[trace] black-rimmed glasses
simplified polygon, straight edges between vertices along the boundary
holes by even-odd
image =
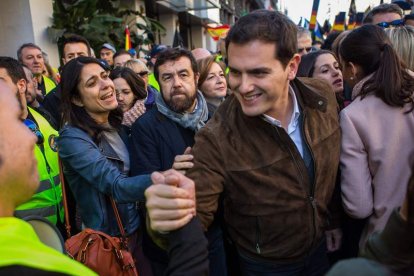
[[[298,48],[298,53],[300,53],[304,51],[305,49],[307,53],[308,51],[308,53],[312,51],[314,49],[311,47],[307,47],[305,48]]]
[[[146,77],[144,76],[148,75],[149,72],[147,71],[144,71],[137,73],[140,77]]]

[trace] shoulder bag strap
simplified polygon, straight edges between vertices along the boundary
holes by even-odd
[[[67,237],[70,238],[71,236],[71,231],[70,233],[71,228],[69,218],[69,210],[68,206],[67,201],[66,187],[63,172],[63,166],[60,157],[58,157],[59,165],[59,178],[61,183],[63,202],[64,208],[65,222],[65,226]],[[126,240],[126,234],[120,217],[118,209],[114,200],[110,195],[110,200],[112,205],[119,229],[122,237]]]
[[[117,222],[122,238],[126,239],[126,234],[120,217],[118,209],[116,205],[116,203],[112,196],[109,197],[112,205]]]
[[[62,162],[59,156],[58,155],[59,171],[59,177],[61,185],[63,201],[64,208],[65,222],[65,227],[68,240],[71,236],[71,228],[69,218],[69,210],[68,206],[67,201],[66,187],[63,173],[63,169]]]

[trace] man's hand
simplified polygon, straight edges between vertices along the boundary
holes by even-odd
[[[194,156],[192,155],[191,154],[191,147],[187,147],[184,153],[185,154],[175,156],[174,162],[172,168],[176,170],[184,175],[186,174],[186,171],[194,166],[193,161]]]
[[[145,191],[146,201],[146,205],[150,221],[151,230],[152,229],[159,232],[165,232],[179,229],[190,221],[192,217],[196,215],[195,198],[195,186],[193,181],[182,174],[174,170],[169,170],[162,173],[154,172],[151,176],[153,183],[154,184]]]
[[[342,231],[340,228],[336,228],[336,229],[325,231],[326,238],[327,242],[327,248],[328,252],[333,252],[339,249],[340,249],[342,240]]]

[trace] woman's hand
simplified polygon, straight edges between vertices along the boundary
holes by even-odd
[[[183,155],[177,155],[174,160],[174,162],[172,168],[176,170],[184,175],[186,174],[186,171],[194,166],[193,160],[194,156],[191,153],[191,147],[187,147]]]

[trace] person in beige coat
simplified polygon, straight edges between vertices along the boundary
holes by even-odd
[[[364,245],[368,235],[376,231],[382,231],[393,209],[402,204],[414,163],[414,120],[413,105],[414,79],[406,67],[399,59],[383,29],[375,25],[364,25],[350,33],[343,41],[339,50],[343,69],[344,80],[353,87],[353,102],[340,113],[340,125],[342,130],[341,153],[340,158],[342,199],[345,211],[353,218],[368,218],[368,222],[363,231],[360,242],[360,247]]]

